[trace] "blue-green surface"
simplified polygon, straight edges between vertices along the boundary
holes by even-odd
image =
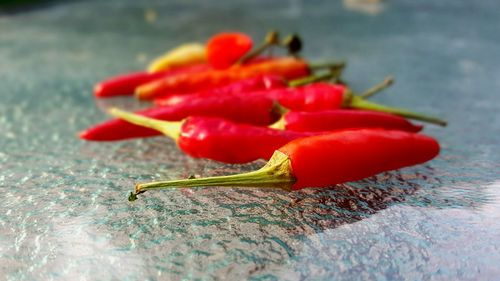
[[[500,5],[498,1],[413,0],[387,1],[370,12],[356,9],[353,1],[119,1],[96,1],[58,2],[0,14],[0,192],[0,280],[209,280],[219,278],[261,280],[381,280],[394,279],[417,280],[497,280],[500,275],[500,60]],[[312,59],[343,58],[349,62],[345,77],[355,90],[361,91],[389,74],[394,74],[397,80],[395,86],[374,100],[444,117],[451,124],[445,129],[429,126],[424,131],[439,139],[443,147],[440,157],[426,164],[323,190],[309,190],[291,193],[278,190],[235,189],[183,189],[149,193],[132,204],[125,199],[137,181],[184,177],[190,174],[209,175],[231,173],[259,167],[262,163],[239,167],[192,159],[182,155],[171,141],[161,138],[115,143],[85,143],[76,138],[76,132],[107,117],[102,111],[111,104],[133,109],[142,105],[126,98],[102,101],[95,101],[90,91],[95,82],[112,74],[143,68],[149,59],[182,42],[203,39],[220,30],[243,30],[259,38],[272,26],[286,32],[298,31],[305,38],[305,54]]]

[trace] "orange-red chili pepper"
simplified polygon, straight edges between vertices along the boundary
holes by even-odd
[[[190,74],[206,71],[210,69],[209,64],[198,64],[196,65],[180,67],[163,71],[155,72],[142,71],[119,75],[112,77],[100,82],[94,86],[94,95],[99,98],[103,98],[126,95],[133,95],[137,87],[139,86],[162,78],[175,76],[181,74],[179,73]]]
[[[236,65],[226,70],[213,70],[190,74],[181,74],[168,77],[148,83],[137,88],[136,92],[136,96],[141,99],[152,99],[156,97],[170,94],[191,93],[205,90],[226,85],[232,82],[261,75],[270,74],[278,75],[286,79],[292,79],[307,76],[310,72],[309,68],[306,62],[302,60],[293,58],[277,58],[263,62],[240,65]]]
[[[264,167],[256,171],[242,174],[205,178],[201,178],[155,182],[136,185],[135,192],[130,194],[129,200],[135,200],[139,194],[148,190],[178,187],[218,186],[242,187],[278,187],[290,190],[297,190],[309,187],[326,187],[345,182],[359,180],[379,173],[422,163],[430,160],[439,154],[439,143],[434,139],[424,135],[408,132],[393,130],[367,129],[358,129],[333,132],[332,133],[302,138],[292,141],[275,151],[272,157]]]
[[[313,132],[338,130],[360,128],[378,128],[417,132],[421,130],[423,126],[413,124],[404,118],[399,116],[382,112],[363,110],[355,110],[339,109],[337,110],[329,110],[313,112],[297,112],[291,111],[284,114],[280,120],[271,126],[274,128],[305,132]]]
[[[109,112],[116,117],[139,126],[142,126],[156,130],[173,139],[178,145],[180,149],[192,157],[209,159],[225,163],[236,164],[246,163],[260,159],[269,159],[275,150],[292,140],[302,137],[309,136],[316,133],[286,131],[246,124],[241,124],[220,118],[192,116],[185,119],[179,122],[168,122],[154,119],[116,109],[113,109]]]
[[[162,106],[172,106],[176,104],[187,102],[194,99],[206,98],[210,96],[219,96],[236,94],[240,94],[244,95],[258,91],[275,89],[284,88],[288,86],[284,79],[275,75],[262,75],[237,81],[224,86],[187,95],[183,94],[176,94],[158,98],[154,100],[155,105]]]
[[[215,69],[225,69],[231,66],[235,63],[253,47],[253,41],[251,37],[241,32],[222,32],[224,33],[219,33],[210,38],[206,46],[206,54],[209,64]]]

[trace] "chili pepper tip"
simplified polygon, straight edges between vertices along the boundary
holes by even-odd
[[[81,139],[86,140],[92,140],[89,137],[89,131],[87,130],[83,130],[85,131],[82,131],[78,133],[77,132],[77,136]]]

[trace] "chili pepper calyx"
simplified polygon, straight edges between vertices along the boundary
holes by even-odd
[[[184,188],[199,187],[203,186],[207,187],[211,186],[226,187],[239,187],[280,188],[291,191],[291,187],[296,181],[292,171],[291,160],[287,155],[277,150],[265,166],[255,171],[245,173],[226,176],[220,176],[204,178],[186,179],[137,184],[135,187],[135,196],[128,196],[133,198],[137,195],[146,191],[155,189]]]

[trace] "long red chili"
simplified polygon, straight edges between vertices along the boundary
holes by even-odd
[[[123,111],[117,109],[113,109],[109,112],[114,116],[140,126],[145,126],[160,132],[176,141],[180,149],[192,157],[209,159],[225,163],[236,164],[246,163],[260,159],[269,159],[275,150],[292,140],[303,137],[312,135],[314,133],[286,131],[252,125],[235,123],[221,118],[216,118],[191,116],[179,122],[166,122]]]
[[[165,97],[161,97],[154,100],[155,105],[164,106],[170,106],[185,102],[189,102],[194,98],[196,99],[211,96],[219,96],[235,94],[242,94],[251,93],[257,91],[284,88],[288,86],[284,79],[275,75],[262,75],[259,76],[248,78],[228,84],[228,85],[207,90],[187,95],[183,94],[177,94],[169,95]]]
[[[236,81],[224,86],[219,87],[195,93],[185,94],[174,94],[154,99],[154,103],[159,106],[174,105],[183,102],[188,102],[194,98],[204,98],[210,96],[233,95],[239,95],[246,96],[250,94],[260,94],[272,96],[280,95],[276,93],[268,90],[282,89],[288,87],[296,87],[314,83],[318,81],[329,80],[335,75],[334,71],[324,74],[307,76],[296,80],[287,81],[281,77],[276,75],[261,75]],[[334,67],[340,72],[344,66],[342,62]],[[385,85],[378,85],[378,89],[373,91],[379,91],[388,86],[384,84]]]
[[[162,78],[169,77],[183,73],[187,75],[195,73],[209,70],[211,67],[207,64],[196,64],[196,65],[180,67],[163,71],[155,72],[142,71],[125,74],[117,75],[100,82],[94,86],[94,95],[99,98],[103,98],[126,95],[133,95],[137,87],[142,85]]]
[[[257,125],[267,125],[278,120],[281,115],[275,103],[272,99],[262,98],[258,96],[250,96],[244,99],[234,99],[232,95],[226,96],[213,96],[194,99],[171,106],[160,107],[152,108],[137,112],[138,114],[152,118],[169,121],[179,121],[190,116],[206,116],[219,117],[241,123],[249,123]],[[146,137],[160,135],[158,131],[131,124],[127,122],[117,119],[112,119],[96,125],[80,133],[80,138],[92,141],[111,141],[142,137]]]
[[[130,194],[129,200],[135,200],[139,194],[148,190],[178,187],[217,186],[240,187],[278,187],[290,190],[297,190],[308,187],[326,187],[345,182],[359,180],[382,172],[419,164],[430,160],[439,154],[439,143],[434,139],[424,135],[404,131],[372,129],[359,129],[333,132],[333,133],[302,138],[292,141],[275,151],[272,157],[264,167],[256,171],[242,174],[205,178],[201,178],[155,182],[136,185],[135,192]]]
[[[363,110],[357,110],[340,109],[336,110],[329,110],[313,112],[297,112],[291,111],[284,114],[280,120],[270,127],[295,131],[309,132],[328,131],[359,128],[379,128],[417,132],[421,130],[423,126],[413,124],[404,118],[399,116],[382,112]]]
[[[309,67],[305,61],[293,58],[277,58],[263,62],[241,65],[237,65],[225,70],[213,70],[205,71],[189,75],[187,74],[181,74],[154,81],[137,88],[136,92],[136,96],[141,99],[152,99],[156,97],[170,94],[189,93],[205,90],[226,85],[232,82],[261,75],[270,74],[278,75],[286,79],[292,79],[307,76],[310,72]]]

